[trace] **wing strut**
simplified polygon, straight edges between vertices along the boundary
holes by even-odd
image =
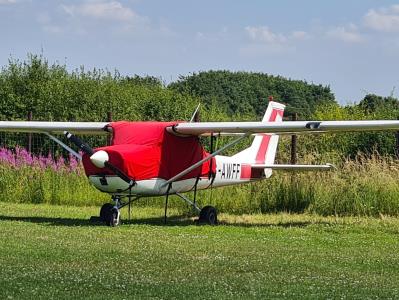
[[[247,137],[252,133],[248,132],[238,138],[227,144],[218,150],[217,150],[208,156],[189,167],[184,170],[173,177],[164,183],[161,187],[164,187],[178,180],[195,169],[197,168],[223,151],[227,149],[241,141],[243,139]]]
[[[58,144],[63,148],[80,160],[82,160],[82,156],[75,151],[60,140],[55,137],[52,135],[46,132],[42,132],[52,140]]]

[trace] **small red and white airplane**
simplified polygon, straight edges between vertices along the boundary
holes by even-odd
[[[399,121],[392,120],[358,121],[282,121],[285,105],[270,100],[265,114],[261,122],[96,122],[51,122],[29,121],[0,121],[0,131],[43,133],[74,155],[82,159],[84,168],[89,181],[99,190],[111,194],[114,204],[105,203],[100,210],[100,219],[112,227],[120,223],[120,209],[138,199],[147,196],[166,196],[165,221],[168,195],[175,194],[192,206],[199,214],[199,223],[217,224],[217,213],[215,207],[207,206],[200,209],[195,200],[196,190],[245,183],[268,178],[272,175],[272,170],[315,171],[332,169],[333,165],[281,165],[274,163],[279,138],[281,134],[384,130],[399,130]],[[112,142],[110,146],[93,149],[73,134],[112,134]],[[206,153],[199,140],[199,136],[211,136],[211,148],[213,148],[213,136],[231,135],[237,138],[217,150]],[[251,136],[255,136],[250,147],[230,157],[218,154],[242,140]],[[53,134],[64,133],[69,141],[73,143],[84,153],[82,157]],[[194,199],[191,200],[182,193],[194,191]]]

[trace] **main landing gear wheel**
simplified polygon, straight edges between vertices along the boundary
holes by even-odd
[[[121,223],[120,216],[120,212],[117,207],[116,207],[109,203],[105,203],[101,208],[100,213],[100,220],[104,222],[105,222],[106,225],[113,227],[118,225]]]
[[[213,225],[217,225],[217,212],[215,208],[211,206],[205,206],[200,212],[198,223],[201,224]]]

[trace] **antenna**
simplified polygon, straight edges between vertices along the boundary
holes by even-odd
[[[199,109],[201,104],[199,103],[192,116],[189,122],[191,123],[194,122],[199,122]]]

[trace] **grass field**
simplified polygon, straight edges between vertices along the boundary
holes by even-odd
[[[170,218],[167,226],[161,225],[162,210],[140,208],[133,211],[134,219],[117,228],[110,228],[89,223],[89,217],[98,213],[98,207],[75,207],[0,203],[0,299],[44,298],[121,299],[133,298],[178,299],[203,298],[211,299],[252,298],[356,299],[395,298],[399,296],[399,218],[342,218],[284,214],[240,216],[220,215],[221,225],[216,227],[195,226],[190,218],[174,216]]]

